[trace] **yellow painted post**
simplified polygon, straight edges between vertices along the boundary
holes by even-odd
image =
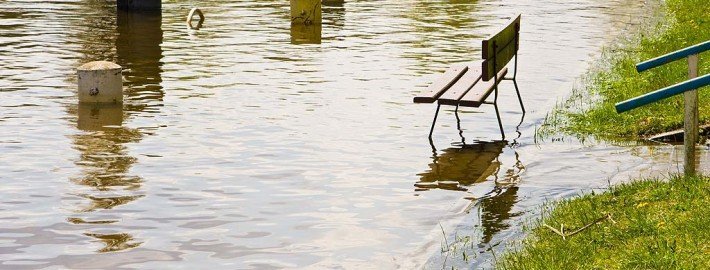
[[[696,174],[695,157],[695,145],[698,140],[698,94],[697,90],[684,92],[684,152],[685,152],[684,159],[684,172],[686,176],[692,176]],[[698,77],[698,54],[688,56],[688,73],[690,79]]]
[[[290,0],[291,14],[291,24],[302,24],[309,25],[313,24],[320,25],[322,21],[321,0]]]

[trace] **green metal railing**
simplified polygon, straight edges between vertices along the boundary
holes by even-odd
[[[684,111],[685,115],[684,120],[684,146],[685,151],[684,162],[684,171],[686,175],[695,175],[695,146],[698,139],[698,98],[697,89],[705,86],[710,85],[710,74],[708,74],[698,77],[698,54],[710,50],[710,40],[702,43],[679,50],[638,64],[636,66],[637,71],[640,72],[672,62],[684,58],[688,58],[688,64],[689,80],[667,87],[652,92],[641,96],[617,103],[615,106],[617,112],[621,113],[673,96],[683,93],[685,101]]]

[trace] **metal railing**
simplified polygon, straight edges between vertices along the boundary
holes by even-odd
[[[698,139],[698,94],[696,89],[710,85],[710,74],[708,74],[698,77],[698,54],[710,50],[710,40],[702,43],[679,50],[653,59],[645,61],[636,65],[637,72],[641,72],[656,67],[684,58],[688,58],[688,68],[689,80],[667,87],[615,104],[617,113],[621,113],[673,96],[684,93],[684,149],[685,153],[684,158],[684,169],[685,175],[695,175],[695,146]]]

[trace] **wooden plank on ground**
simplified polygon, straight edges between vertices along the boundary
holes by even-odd
[[[465,94],[459,101],[459,106],[470,107],[479,107],[486,99],[490,95],[494,89],[494,85],[495,81],[491,80],[487,81],[480,81]],[[507,72],[507,68],[503,68],[498,74],[499,77],[503,77]]]
[[[671,131],[662,133],[648,137],[648,140],[661,142],[672,143],[679,143],[684,141],[684,129],[678,129]],[[710,124],[699,126],[699,134],[707,134],[704,136],[710,136]]]
[[[461,97],[463,97],[469,90],[473,86],[480,80],[481,76],[481,68],[480,61],[469,64],[468,71],[447,91],[439,98],[439,104],[450,105],[456,105]]]
[[[433,103],[438,98],[456,82],[469,68],[464,64],[455,64],[447,69],[441,77],[433,83],[429,85],[427,89],[424,93],[414,97],[413,102],[416,103]]]

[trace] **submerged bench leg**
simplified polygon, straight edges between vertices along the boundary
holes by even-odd
[[[502,122],[497,104],[498,94],[498,80],[496,76],[496,81],[494,87],[494,100],[493,104],[495,109],[496,114],[499,125],[500,131],[502,136],[502,140],[505,140],[505,135],[503,127]]]
[[[495,110],[497,118],[499,125],[500,131],[502,136],[502,140],[505,140],[505,134],[502,123],[498,108],[497,103],[494,103]]]
[[[522,131],[521,133],[520,128],[524,120],[526,113],[523,109],[523,112],[521,116],[521,118],[516,128],[517,137],[515,138],[511,144],[511,146],[516,146],[520,144],[516,141],[522,136]]]
[[[459,106],[457,103],[455,110],[455,115],[457,122],[457,128],[459,132],[459,136],[461,137],[461,141],[464,146],[465,144],[465,138],[463,135],[463,131],[461,127],[461,123],[460,118],[458,114],[458,110]]]
[[[512,80],[514,84],[516,91],[521,107],[523,113],[525,113],[526,112],[524,107],[520,92],[519,93],[519,89],[517,85],[517,82],[514,77],[513,80]]]
[[[437,104],[437,108],[435,114],[430,131],[429,136],[430,142],[432,139],[432,137],[435,125],[437,119],[441,104]]]

